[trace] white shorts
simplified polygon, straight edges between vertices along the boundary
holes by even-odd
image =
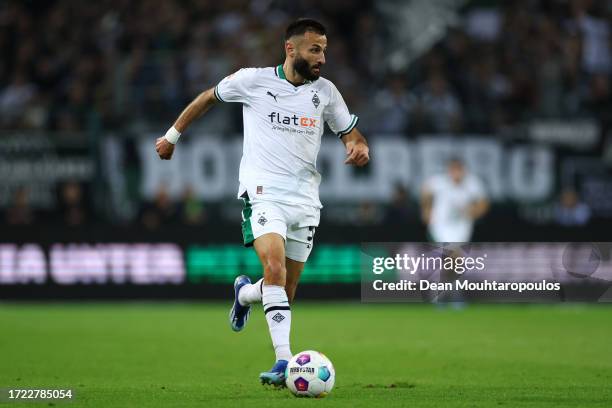
[[[313,248],[315,230],[319,223],[320,217],[320,208],[298,204],[289,204],[255,199],[251,201],[246,195],[244,199],[244,207],[242,211],[242,230],[245,246],[252,246],[255,239],[267,233],[276,233],[282,236],[285,241],[285,252],[287,258],[300,262],[306,262]]]

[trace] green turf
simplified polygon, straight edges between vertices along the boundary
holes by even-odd
[[[334,362],[337,373],[336,387],[328,398],[320,400],[296,399],[286,390],[278,391],[264,388],[258,382],[258,373],[274,363],[261,307],[256,309],[245,332],[235,334],[228,328],[226,304],[0,304],[0,387],[71,387],[76,389],[76,400],[72,404],[55,402],[54,406],[95,407],[264,407],[311,406],[336,407],[612,407],[612,307],[578,305],[552,306],[470,306],[463,310],[443,310],[421,305],[380,305],[298,303],[293,308],[293,350],[316,349],[325,352]],[[49,403],[31,404],[40,407]],[[12,407],[24,405],[0,404]]]

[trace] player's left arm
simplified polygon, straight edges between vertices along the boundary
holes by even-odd
[[[468,216],[474,220],[478,219],[485,215],[488,210],[489,210],[490,206],[489,200],[485,198],[481,198],[474,201],[469,205],[468,210]]]
[[[488,197],[486,193],[485,188],[481,181],[476,177],[474,176],[469,179],[468,187],[473,197],[470,204],[466,208],[467,212],[467,216],[473,220],[477,220],[486,214],[489,209],[490,205]]]
[[[343,135],[341,139],[345,146],[347,155],[345,162],[345,164],[351,164],[360,167],[365,166],[369,161],[369,147],[365,138],[355,126],[349,133]]]

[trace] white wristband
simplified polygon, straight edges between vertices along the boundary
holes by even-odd
[[[182,133],[178,132],[173,125],[166,133],[164,137],[168,142],[172,144],[176,144],[178,141]]]

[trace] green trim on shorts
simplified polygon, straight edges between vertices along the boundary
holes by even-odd
[[[250,217],[252,216],[252,206],[248,197],[244,197],[243,200],[244,206],[242,212],[242,216],[243,220],[241,225],[242,227],[242,232],[244,244],[245,247],[253,246],[254,238]]]

